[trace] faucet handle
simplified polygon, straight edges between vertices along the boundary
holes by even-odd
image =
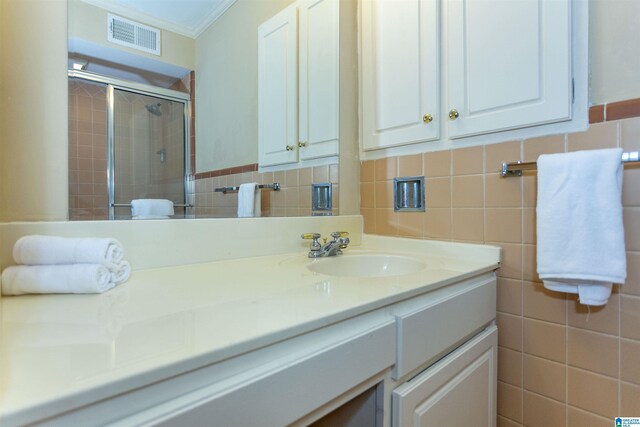
[[[303,233],[301,236],[302,239],[308,240],[312,240],[310,247],[310,251],[308,255],[311,259],[317,257],[322,247],[318,240],[322,235],[319,233]]]
[[[301,236],[302,239],[312,240],[316,240],[320,238],[322,234],[318,233],[303,233]]]
[[[331,237],[333,237],[335,241],[336,240],[339,238],[345,238],[349,236],[349,233],[344,231],[336,231],[331,233]]]

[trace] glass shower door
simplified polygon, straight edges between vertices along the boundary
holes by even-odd
[[[185,119],[185,103],[115,88],[113,88],[113,139],[110,144],[110,164],[108,168],[110,172],[112,209],[109,216],[114,219],[131,219],[131,201],[135,199],[168,199],[174,203],[175,211],[173,218],[184,218],[186,208],[177,205],[185,205],[185,152],[186,148]]]

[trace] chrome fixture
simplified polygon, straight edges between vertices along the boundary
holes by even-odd
[[[324,239],[325,243],[321,245],[319,241],[321,236],[320,233],[305,233],[301,235],[302,239],[312,240],[308,257],[311,258],[327,257],[331,256],[342,255],[342,249],[346,249],[350,241],[348,232],[341,231],[331,232],[332,241],[326,242],[327,239]]]
[[[280,183],[275,183],[271,184],[263,184],[257,185],[258,190],[259,189],[270,189],[274,191],[280,191]],[[228,193],[226,192],[239,191],[240,186],[235,186],[231,187],[221,187],[214,189],[214,192],[221,192],[224,194]]]
[[[85,71],[86,70],[88,66],[88,62],[86,59],[78,58],[73,58],[71,59],[72,63],[72,68],[75,70],[81,71]]]
[[[534,161],[530,162],[526,162],[519,161],[515,162],[502,162],[502,177],[517,176],[522,176],[522,171],[533,170],[537,170],[537,162]],[[621,163],[633,163],[640,162],[640,152],[636,151],[634,152],[623,152],[621,159]]]
[[[151,113],[157,116],[162,116],[162,111],[160,110],[161,106],[161,103],[158,103],[154,104],[146,104],[146,109]]]

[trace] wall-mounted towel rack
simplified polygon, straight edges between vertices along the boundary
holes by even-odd
[[[112,202],[111,207],[127,207],[131,208],[132,207],[131,203],[113,203]],[[194,206],[190,204],[175,204],[172,206],[177,207],[191,208]]]
[[[522,176],[522,172],[526,170],[537,170],[537,162],[523,162],[519,161],[510,163],[504,162],[502,164],[502,177],[517,176]],[[634,162],[640,162],[639,155],[640,152],[623,152],[621,160],[623,163]]]
[[[275,183],[271,184],[265,184],[257,185],[257,188],[262,189],[270,189],[274,191],[279,191],[280,189],[280,183]],[[239,190],[239,186],[234,186],[232,187],[223,187],[217,188],[213,191],[217,192],[221,192],[224,194],[231,191],[237,191]]]

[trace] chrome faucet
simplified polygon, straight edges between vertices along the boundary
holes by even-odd
[[[332,240],[328,242],[324,238],[324,244],[320,244],[319,240],[321,236],[319,233],[305,233],[300,236],[304,239],[312,240],[308,257],[310,258],[327,257],[331,256],[342,255],[342,249],[346,248],[350,242],[349,233],[342,231],[338,231],[331,233]]]

